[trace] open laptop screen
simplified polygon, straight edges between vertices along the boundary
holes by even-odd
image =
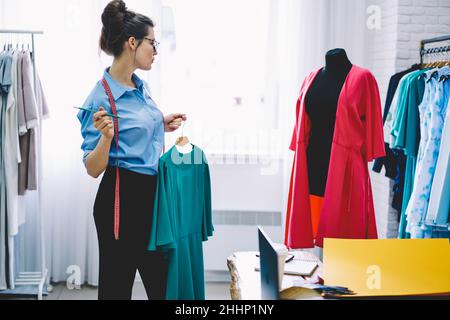
[[[258,227],[258,234],[260,257],[260,266],[261,288],[261,298],[264,300],[279,300],[279,291],[278,264],[278,260],[277,253],[270,238],[264,232],[261,227]]]

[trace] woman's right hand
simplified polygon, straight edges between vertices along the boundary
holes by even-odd
[[[107,112],[103,107],[100,107],[98,112],[94,113],[93,118],[95,128],[102,133],[103,136],[108,139],[112,140],[114,136],[114,124],[111,118],[112,117],[106,116]]]

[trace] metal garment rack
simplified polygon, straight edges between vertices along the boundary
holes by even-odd
[[[38,213],[37,213],[39,228],[39,236],[41,259],[41,270],[34,272],[20,272],[15,279],[15,286],[38,286],[38,300],[42,300],[44,287],[48,276],[48,270],[46,264],[46,255],[44,237],[44,224],[42,214],[42,198],[41,179],[38,178],[37,186],[38,190]],[[34,88],[37,88],[36,63],[35,40],[35,35],[41,35],[45,32],[41,31],[19,30],[10,30],[0,29],[0,34],[23,34],[31,36],[32,53],[31,57],[33,69]],[[38,149],[39,147],[38,156],[39,165],[37,167],[37,176],[40,177],[40,173],[42,172],[40,152],[41,148],[41,139],[39,139]],[[39,128],[41,128],[42,122],[41,116],[39,119]],[[41,132],[36,132],[39,137],[41,137]],[[51,286],[47,289],[50,291]]]
[[[450,52],[450,45],[432,48],[424,49],[427,44],[439,42],[450,41],[450,35],[445,35],[447,36],[435,37],[437,38],[426,39],[421,41],[420,50],[420,64],[423,64],[423,57],[428,54],[434,54],[446,52]]]

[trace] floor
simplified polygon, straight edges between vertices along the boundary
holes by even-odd
[[[89,286],[84,286],[79,290],[70,290],[67,288],[65,283],[61,283],[54,286],[52,292],[48,296],[44,297],[44,300],[97,300],[97,288]],[[206,300],[230,300],[229,287],[229,283],[217,283],[207,283],[205,288],[206,290]],[[133,293],[132,300],[147,300],[147,296],[144,288],[142,282],[136,282],[133,289]]]

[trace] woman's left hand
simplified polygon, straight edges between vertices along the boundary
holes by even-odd
[[[177,130],[181,126],[182,122],[187,120],[187,118],[185,114],[181,114],[177,113],[179,114],[171,114],[164,117],[164,126],[165,132],[172,132]]]

